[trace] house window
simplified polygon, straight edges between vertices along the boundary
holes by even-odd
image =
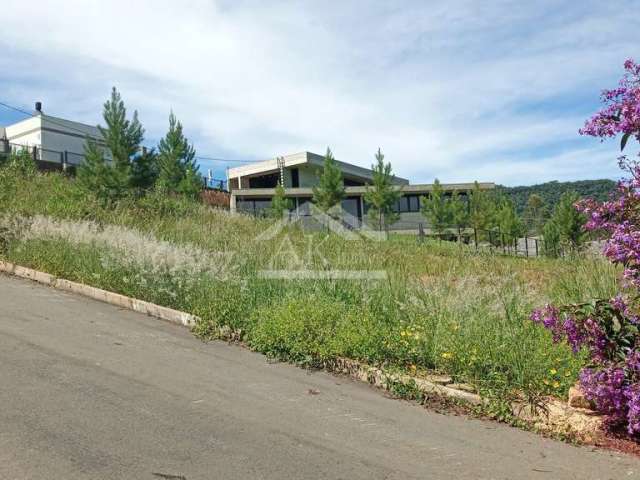
[[[420,203],[419,196],[417,195],[411,195],[407,197],[409,201],[409,211],[412,212],[419,212],[420,210]]]
[[[278,183],[280,178],[279,173],[270,174],[254,177],[249,177],[249,188],[275,188]]]
[[[409,210],[409,204],[408,197],[404,196],[403,196],[399,198],[397,207],[397,211],[401,213],[408,212]]]
[[[299,170],[296,168],[292,169],[291,170],[291,176],[292,188],[299,188]]]

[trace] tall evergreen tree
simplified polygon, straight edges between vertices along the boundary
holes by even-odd
[[[450,223],[450,210],[448,205],[448,201],[445,196],[443,189],[439,180],[435,178],[433,185],[433,187],[428,197],[422,197],[421,202],[421,213],[426,217],[429,222],[431,227],[438,235],[442,235]]]
[[[178,192],[189,194],[202,190],[203,180],[199,173],[199,168],[195,159],[195,150],[184,135],[182,125],[171,111],[169,118],[169,129],[163,139],[161,139],[158,147],[159,171],[157,186],[162,190],[173,193]]]
[[[393,181],[395,177],[392,172],[392,168],[390,162],[384,163],[384,156],[379,148],[375,156],[376,160],[376,164],[372,166],[372,186],[367,188],[364,197],[365,202],[369,205],[368,214],[372,222],[376,223],[381,231],[388,226],[396,222],[400,215],[395,211],[395,207],[402,194],[401,190],[395,185]]]
[[[127,112],[119,92],[113,87],[110,98],[104,105],[103,116],[106,127],[98,126],[103,141],[111,156],[111,161],[107,162],[102,157],[104,153],[94,140],[89,139],[85,147],[86,155],[85,162],[79,167],[78,174],[84,185],[106,200],[112,201],[122,197],[133,187],[137,184],[144,183],[138,175],[148,172],[147,167],[132,169],[132,165],[140,159],[141,143],[144,137],[144,131],[135,111],[131,120],[127,119]],[[143,162],[150,161],[147,157]]]
[[[326,153],[324,160],[323,170],[319,179],[318,185],[313,187],[313,202],[322,212],[328,212],[340,204],[345,195],[344,180],[341,172],[330,149],[328,147]]]

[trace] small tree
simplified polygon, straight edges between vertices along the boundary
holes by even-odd
[[[313,202],[322,212],[328,212],[341,202],[345,195],[344,183],[342,173],[337,164],[330,149],[328,147],[324,161],[323,170],[320,176],[318,185],[313,188]]]
[[[380,231],[381,231],[398,220],[399,215],[394,208],[402,194],[400,188],[397,188],[393,181],[395,177],[392,172],[391,163],[384,163],[384,156],[379,148],[375,156],[377,163],[372,166],[372,186],[367,188],[364,197],[365,202],[369,205],[368,215],[372,222],[376,222]]]
[[[132,172],[132,164],[139,160],[144,131],[135,111],[131,120],[127,120],[126,109],[119,93],[114,86],[109,100],[104,104],[103,117],[106,127],[98,126],[102,139],[112,158],[110,162],[105,162],[104,155],[94,139],[88,139],[85,149],[85,162],[78,168],[78,175],[83,185],[105,200],[114,201],[125,195],[134,184],[143,183],[139,174],[149,171],[145,165]],[[143,162],[150,161],[147,157]]]
[[[82,164],[78,167],[77,174],[78,181],[81,186],[88,191],[92,192],[95,197],[105,204],[109,203],[116,199],[121,198],[126,194],[128,182],[128,173],[123,169],[118,169],[107,163],[102,150],[93,139],[88,139],[85,145],[85,158]]]
[[[285,190],[281,183],[278,183],[275,190],[275,194],[272,198],[271,206],[270,211],[271,215],[275,218],[282,218],[286,212],[288,212],[292,207],[291,200],[286,198],[285,194]]]
[[[478,231],[487,230],[493,226],[494,222],[496,206],[493,198],[485,191],[481,189],[477,181],[476,181],[472,190],[469,196],[469,225]]]
[[[513,202],[506,198],[501,198],[497,205],[495,220],[500,232],[509,243],[518,238],[524,233],[524,228],[522,222],[518,216],[514,206]]]
[[[462,199],[462,198],[458,192],[453,192],[448,204],[449,208],[451,224],[459,228],[463,228],[468,225],[469,219],[468,205],[466,201]]]
[[[525,213],[525,222],[529,231],[535,234],[541,233],[543,227],[546,214],[546,208],[544,200],[539,194],[533,193],[528,198]]]
[[[158,157],[154,149],[147,150],[144,147],[141,154],[137,156],[131,166],[130,185],[139,196],[155,185],[159,174]]]
[[[199,174],[199,169],[195,159],[195,150],[184,135],[182,125],[171,111],[169,118],[169,129],[164,138],[160,140],[158,148],[158,157],[159,169],[157,187],[163,191],[175,193],[180,190],[190,192],[202,190],[203,181]]]
[[[553,219],[559,229],[561,241],[571,248],[579,248],[584,241],[585,237],[584,226],[586,222],[586,216],[574,207],[580,198],[576,192],[565,192],[561,197],[559,202],[554,210]]]
[[[443,234],[451,219],[450,216],[450,211],[447,199],[445,197],[440,181],[436,178],[434,181],[433,187],[428,197],[422,197],[421,202],[421,214],[426,217],[429,222],[431,227],[439,236]]]
[[[554,220],[550,219],[545,224],[542,230],[543,238],[542,250],[544,255],[552,257],[557,257],[560,252],[561,235],[558,226]]]

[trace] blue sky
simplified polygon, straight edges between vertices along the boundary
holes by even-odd
[[[332,1],[266,2],[245,0],[225,1],[40,1],[37,9],[25,1],[4,0],[0,41],[0,100],[29,110],[40,99],[47,113],[92,124],[100,122],[100,110],[113,84],[119,88],[130,110],[138,109],[150,146],[164,133],[170,108],[175,111],[200,155],[236,159],[262,159],[306,150],[322,153],[330,145],[338,159],[369,167],[379,146],[398,174],[416,183],[439,179],[444,182],[481,180],[517,185],[553,180],[617,178],[617,143],[579,137],[577,131],[588,116],[598,108],[600,89],[616,84],[626,57],[640,58],[640,1],[440,1],[390,2]],[[202,162],[203,169],[215,167],[217,177],[224,174],[225,163]],[[17,116],[0,108],[0,124],[14,120]]]

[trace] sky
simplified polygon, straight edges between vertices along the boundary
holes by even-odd
[[[109,1],[78,0],[46,1],[3,0],[0,39],[0,101],[31,111],[36,100],[42,101],[45,113],[94,125],[101,122],[101,109],[113,85],[119,89],[130,112],[136,109],[146,130],[146,145],[154,145],[167,129],[169,111],[174,111],[200,156],[240,160],[261,160],[303,151],[323,153],[329,145],[337,159],[367,167],[373,163],[376,150],[381,149],[397,174],[415,183],[473,181],[491,181],[507,185],[525,185],[543,182],[620,177],[616,161],[620,143],[579,136],[578,129],[599,106],[600,90],[615,86],[626,58],[640,59],[640,0],[616,1],[426,1],[261,1],[255,0]],[[234,163],[201,161],[202,171],[212,167],[219,178]],[[10,123],[22,116],[0,107],[0,124]]]

